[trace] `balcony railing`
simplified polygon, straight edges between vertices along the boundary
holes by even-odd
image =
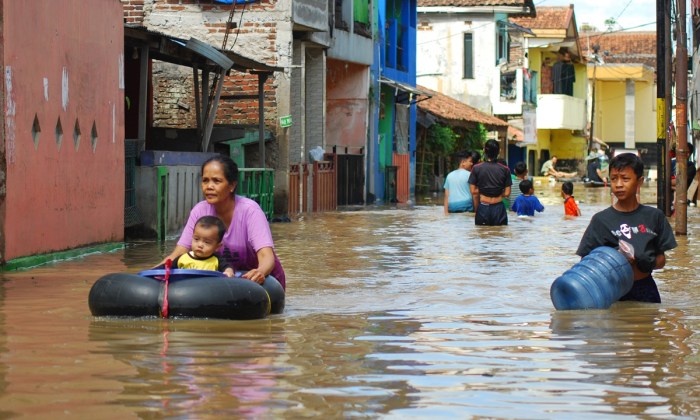
[[[561,94],[547,94],[543,95],[538,95],[536,118],[537,116],[537,129],[555,129],[584,130],[586,126],[586,103],[584,99]]]

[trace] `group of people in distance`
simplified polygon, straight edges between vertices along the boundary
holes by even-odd
[[[677,246],[672,229],[663,212],[657,208],[643,205],[638,201],[637,192],[644,180],[643,174],[644,166],[642,160],[634,153],[622,153],[611,160],[609,166],[611,191],[615,199],[610,207],[594,215],[584,233],[576,252],[580,257],[584,257],[597,247],[604,246],[619,248],[621,239],[632,245],[633,255],[626,256],[633,269],[634,281],[632,289],[619,300],[625,300],[657,303],[661,301],[657,286],[652,276],[653,270],[663,268],[666,263],[665,252]],[[475,225],[508,225],[506,199],[513,200],[511,209],[520,213],[533,213],[544,209],[533,194],[535,189],[527,178],[527,169],[524,163],[519,163],[514,167],[515,174],[511,175],[510,170],[504,162],[498,160],[499,146],[495,140],[488,140],[484,148],[484,162],[478,162],[470,153],[461,156],[468,156],[469,164],[461,165],[457,170],[468,171],[457,176],[451,173],[446,177],[444,209],[445,213],[471,211],[468,207],[450,207],[450,199],[460,187],[463,195],[464,186],[456,184],[467,179],[472,197],[472,206],[475,213]],[[566,214],[580,217],[581,213],[573,197],[573,182],[563,182],[561,191]],[[513,182],[518,182],[519,195],[510,193]],[[556,158],[552,157],[551,169],[555,170]],[[470,201],[460,195],[460,201]]]
[[[457,155],[459,162],[458,168],[447,175],[444,185],[444,213],[475,212],[475,225],[508,225],[507,209],[511,210],[519,216],[534,216],[535,212],[544,212],[544,207],[534,193],[534,185],[527,177],[528,170],[525,162],[519,162],[515,165],[513,175],[504,160],[498,158],[500,147],[496,140],[488,140],[484,147],[484,160],[480,161],[479,152],[462,152]],[[565,182],[562,186],[562,197],[564,201],[566,215],[580,216],[580,211],[573,196],[573,183]]]

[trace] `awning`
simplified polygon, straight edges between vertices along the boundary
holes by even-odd
[[[535,36],[535,33],[530,29],[514,23],[507,20],[503,20],[505,21],[500,21],[508,27],[516,30],[530,35]]]
[[[237,71],[247,73],[271,73],[285,70],[282,68],[259,62],[229,50],[223,50],[196,40],[187,40],[151,30],[139,25],[124,24],[125,48],[144,47],[149,48],[149,57],[158,60],[184,66],[191,67],[196,63],[201,69],[204,65],[216,63],[209,58],[214,54],[226,56],[233,64],[229,67]]]
[[[412,94],[416,96],[423,96],[427,99],[433,96],[429,93],[411,86],[407,84],[401,83],[387,78],[381,75],[380,79],[380,83],[393,87],[398,91],[399,90],[403,91],[407,93]]]

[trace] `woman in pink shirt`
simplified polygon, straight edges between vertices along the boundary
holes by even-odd
[[[194,225],[199,218],[205,215],[218,216],[224,223],[227,229],[222,241],[222,246],[219,250],[221,256],[231,263],[236,271],[244,271],[243,277],[262,284],[267,276],[271,275],[286,289],[285,273],[275,252],[269,224],[263,211],[255,201],[235,194],[238,178],[238,167],[229,157],[219,155],[206,160],[202,166],[201,185],[205,200],[196,204],[191,211],[188,221],[174,250],[167,258],[173,259],[189,251]]]

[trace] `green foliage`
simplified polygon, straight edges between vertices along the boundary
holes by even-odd
[[[604,21],[605,26],[606,24],[606,29],[607,31],[611,31],[615,30],[616,26],[618,26],[618,23],[616,19],[612,17],[610,17]]]
[[[458,135],[453,131],[451,127],[438,124],[433,124],[429,129],[427,146],[428,144],[428,150],[433,153],[439,155],[450,155],[455,151],[455,147],[457,143]]]
[[[477,151],[481,152],[483,150],[483,146],[487,139],[488,130],[481,124],[479,124],[475,127],[464,131],[464,132],[460,137],[460,141],[458,142],[456,150],[466,150]]]
[[[457,133],[452,127],[439,124],[435,124],[430,127],[427,142],[427,150],[436,155],[445,157],[449,157],[454,153],[458,151],[481,151],[486,140],[488,132],[483,125],[479,124],[478,126],[468,129],[460,129]]]

